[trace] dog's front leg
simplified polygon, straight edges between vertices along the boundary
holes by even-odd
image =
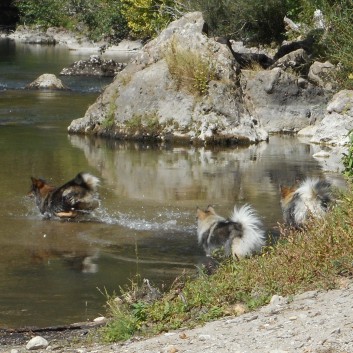
[[[75,211],[70,211],[68,212],[61,212],[55,213],[56,216],[62,218],[72,218],[77,216],[77,212]]]

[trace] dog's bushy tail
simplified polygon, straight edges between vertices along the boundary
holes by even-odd
[[[235,205],[231,220],[240,224],[241,224],[243,231],[242,237],[234,239],[232,245],[232,253],[238,257],[245,257],[261,251],[266,242],[265,237],[265,232],[261,220],[253,208],[250,205],[246,204],[238,209]]]
[[[96,177],[89,173],[80,173],[76,176],[75,181],[78,185],[80,185],[84,186],[91,191],[96,192],[97,190],[97,188],[100,182],[100,180]]]

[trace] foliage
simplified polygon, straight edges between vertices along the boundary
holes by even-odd
[[[180,7],[178,2],[174,0],[121,0],[122,6],[122,12],[126,19],[132,35],[138,38],[152,38],[168,25],[170,21],[180,16]]]
[[[236,40],[241,40],[251,44],[264,44],[274,42],[280,42],[285,38],[284,16],[288,16],[307,30],[313,27],[313,16],[316,9],[321,9],[325,17],[326,25],[328,30],[322,35],[315,34],[314,59],[323,61],[328,60],[335,64],[339,64],[340,68],[335,78],[341,88],[353,89],[353,2],[349,0],[271,0],[265,2],[261,0],[219,0],[185,0],[184,4],[189,11],[198,10],[202,11],[209,26],[210,35],[226,36]]]
[[[134,315],[127,311],[116,306],[115,305],[113,310],[114,316],[119,317],[119,320],[115,320],[107,325],[108,326],[103,329],[102,333],[104,336],[106,341],[112,342],[117,341],[121,341],[129,339],[138,329],[138,319],[134,317]]]
[[[218,36],[227,36],[236,40],[241,40],[252,43],[270,43],[273,41],[280,41],[283,39],[284,27],[283,19],[290,9],[289,3],[292,1],[274,0],[265,1],[259,0],[212,0],[189,0],[184,2],[189,10],[198,10],[203,12],[206,21],[209,27],[210,34]]]
[[[251,310],[268,303],[273,294],[288,296],[308,290],[336,288],[342,277],[351,277],[353,273],[353,229],[350,215],[353,211],[353,193],[351,189],[347,194],[343,195],[338,206],[333,207],[324,220],[313,220],[303,231],[298,231],[281,227],[281,238],[276,245],[265,250],[262,255],[237,262],[231,260],[225,261],[211,277],[201,273],[199,277],[193,278],[184,275],[177,279],[168,291],[158,300],[144,305],[138,304],[138,310],[130,303],[115,302],[110,311],[112,318],[111,324],[104,330],[103,334],[106,340],[121,336],[116,330],[117,323],[129,317],[128,322],[134,322],[136,330],[139,334],[157,333],[186,326],[191,327],[227,314],[237,314],[234,310],[237,304],[242,304],[246,310]],[[119,311],[124,313],[121,318]]]
[[[210,81],[216,79],[216,74],[215,65],[207,58],[202,57],[197,51],[184,48],[174,38],[170,44],[165,56],[168,66],[170,72],[179,89],[184,89],[193,94],[198,95],[203,95],[207,94]]]
[[[92,39],[98,40],[104,37],[112,42],[116,42],[126,37],[128,33],[127,23],[121,11],[121,5],[120,1],[114,0],[80,0],[73,9],[76,17],[88,27],[89,34]]]
[[[32,24],[46,26],[61,26],[67,24],[69,21],[69,17],[65,10],[66,10],[67,6],[67,0],[44,0],[40,1],[28,0],[17,0],[16,4],[20,12],[20,17],[22,22],[26,24]]]

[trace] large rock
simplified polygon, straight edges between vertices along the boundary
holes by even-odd
[[[54,74],[43,74],[40,76],[34,81],[26,86],[26,88],[31,89],[41,89],[60,90],[67,90],[68,88],[63,84],[61,80],[57,78]]]
[[[127,66],[124,70],[118,73],[114,81],[87,111],[84,117],[73,121],[68,128],[69,133],[97,134],[118,138],[171,140],[180,139],[192,141],[238,143],[243,142],[252,143],[268,139],[268,132],[297,131],[322,119],[328,99],[324,88],[311,84],[306,80],[279,68],[258,71],[240,70],[241,66],[234,56],[229,46],[207,37],[204,31],[206,27],[200,12],[186,14],[180,19],[171,23],[159,36],[144,46],[140,53]],[[182,55],[195,53],[212,68],[212,73],[202,94],[194,94],[181,85],[180,81],[191,76],[187,71],[173,76],[173,68],[167,58],[170,52]],[[302,49],[296,53],[301,58],[305,56]],[[194,70],[200,70],[195,63]],[[194,86],[200,83],[195,79]]]
[[[119,73],[114,81],[88,110],[83,118],[73,121],[67,130],[72,133],[90,133],[107,135],[119,138],[154,139],[182,139],[188,141],[225,141],[229,143],[254,142],[267,139],[267,134],[261,127],[259,122],[254,119],[244,110],[240,93],[236,83],[237,74],[234,69],[234,59],[228,48],[212,39],[208,39],[203,32],[205,26],[201,13],[191,13],[172,23],[158,37],[147,44],[142,51],[123,71]],[[185,53],[193,52],[214,64],[214,79],[209,82],[208,94],[200,95],[181,89],[171,75],[166,59],[166,54],[173,44]]]

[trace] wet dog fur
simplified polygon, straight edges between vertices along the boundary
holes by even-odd
[[[197,231],[198,241],[209,257],[213,249],[224,246],[225,254],[229,256],[231,254],[233,257],[238,259],[250,256],[261,251],[262,248],[265,244],[265,233],[260,219],[250,205],[245,205],[240,208],[235,207],[232,216],[227,219],[217,214],[212,206],[209,205],[204,211],[197,207]]]
[[[99,179],[89,173],[79,173],[71,180],[60,187],[56,187],[49,184],[44,180],[31,177],[32,184],[31,186],[30,195],[34,196],[36,204],[40,212],[46,219],[54,216],[61,218],[73,218],[80,214],[90,212],[99,206],[99,200],[97,192],[97,188],[99,183]]]
[[[327,180],[316,178],[307,178],[297,186],[289,187],[281,187],[281,206],[283,214],[284,222],[290,226],[297,228],[301,228],[307,221],[310,217],[319,218],[323,217],[332,201],[332,195],[331,184]]]

